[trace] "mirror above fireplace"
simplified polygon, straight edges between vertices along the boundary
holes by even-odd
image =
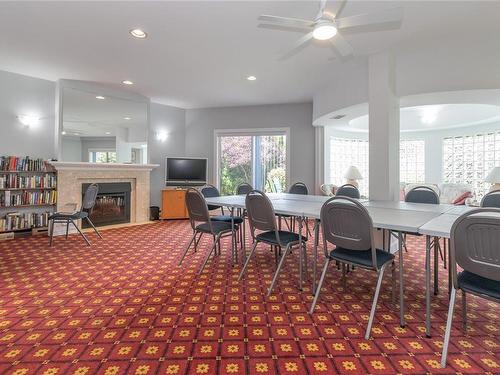
[[[59,102],[60,106],[58,143],[59,147],[59,160],[67,162],[120,163],[146,164],[148,160],[147,146],[148,138],[149,99],[140,95],[112,87],[88,82],[68,80],[59,80]]]

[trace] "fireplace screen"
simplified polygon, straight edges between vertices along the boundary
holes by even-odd
[[[130,222],[130,192],[131,190],[130,183],[99,183],[99,190],[95,205],[89,215],[94,225],[99,226],[122,223],[126,223]],[[85,192],[89,184],[84,184],[82,187],[82,197]],[[88,223],[85,220],[81,223],[84,228],[89,227]]]

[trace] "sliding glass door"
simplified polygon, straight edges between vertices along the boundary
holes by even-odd
[[[221,194],[226,195],[234,194],[238,185],[245,182],[260,190],[267,192],[281,192],[286,190],[287,178],[287,139],[286,131],[255,131],[242,132],[236,133],[228,131],[216,131],[217,155],[217,181]]]

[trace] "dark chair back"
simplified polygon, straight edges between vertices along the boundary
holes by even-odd
[[[249,192],[253,190],[253,187],[249,184],[245,182],[246,183],[242,183],[239,185],[238,186],[236,190],[236,195],[245,195],[249,193]]]
[[[337,196],[353,198],[358,199],[360,198],[360,193],[357,187],[351,184],[345,184],[338,188],[338,189],[335,195]]]
[[[90,212],[94,206],[96,202],[96,200],[98,193],[98,189],[99,191],[98,185],[94,183],[94,184],[89,185],[85,192],[84,196],[82,200],[82,206],[81,210],[83,211]]]
[[[212,185],[206,185],[201,189],[201,193],[205,198],[218,197],[220,196],[220,193],[216,187]],[[210,205],[208,205],[208,210],[210,211],[215,210],[220,208],[220,206]]]
[[[452,278],[455,288],[457,288],[457,264],[465,270],[480,276],[493,280],[500,281],[500,209],[496,208],[479,208],[465,213],[456,220],[451,229],[450,252],[450,258]]]
[[[336,196],[325,202],[321,208],[320,217],[322,227],[324,242],[324,248],[327,249],[327,242],[341,248],[357,251],[361,251],[372,250],[372,258],[373,268],[377,269],[376,254],[376,250],[374,246],[373,229],[373,222],[367,210],[361,203],[350,197],[340,197]]]
[[[245,204],[253,238],[256,229],[262,231],[277,231],[276,219],[274,209],[270,200],[264,193],[258,190],[253,190],[248,193],[245,200]]]
[[[481,207],[493,207],[500,208],[500,190],[496,190],[488,193],[482,198],[481,203]]]
[[[306,185],[302,182],[296,182],[290,187],[289,192],[291,194],[308,195],[308,189]]]
[[[405,198],[405,202],[414,203],[440,204],[440,200],[438,194],[431,188],[427,186],[417,186],[412,189],[406,194]]]
[[[195,227],[197,222],[201,222],[203,223],[208,222],[211,228],[210,216],[207,205],[205,199],[201,193],[197,189],[189,188],[186,192],[185,199],[189,217],[193,230]]]

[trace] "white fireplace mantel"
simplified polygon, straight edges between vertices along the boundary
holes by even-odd
[[[69,162],[51,161],[50,164],[57,170],[79,170],[83,169],[96,170],[141,170],[150,171],[159,166],[158,164],[142,164],[120,163],[101,163],[79,162]]]

